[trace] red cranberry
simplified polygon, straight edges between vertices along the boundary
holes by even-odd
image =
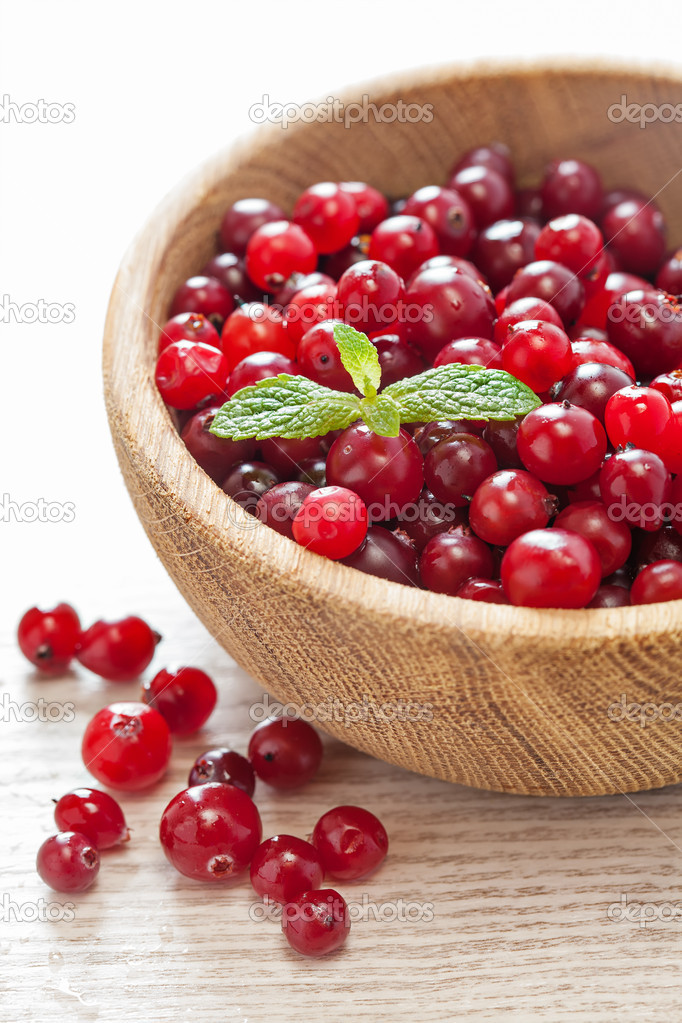
[[[493,555],[489,548],[482,540],[459,527],[445,533],[441,533],[433,537],[426,545],[421,555],[419,565],[422,582],[429,590],[454,596],[465,581],[471,577],[484,578],[492,577],[494,568]]]
[[[219,330],[224,321],[234,309],[234,300],[232,295],[220,281],[214,278],[199,275],[189,278],[175,293],[170,312],[171,318],[183,313],[202,314],[213,323]]]
[[[263,842],[255,852],[250,868],[250,877],[252,885],[257,894],[283,904],[289,903],[307,891],[319,888],[324,878],[324,871],[320,853],[312,844],[296,837],[284,834],[275,836]]]
[[[319,957],[337,950],[345,941],[350,929],[350,918],[347,905],[342,897],[332,889],[319,889],[306,892],[294,901],[285,906],[282,916],[282,929],[291,947],[301,954],[312,957]]]
[[[586,606],[588,608],[611,608],[629,606],[631,602],[629,588],[619,585],[602,583],[598,589],[594,597]]]
[[[313,241],[299,225],[285,220],[268,222],[255,230],[248,242],[246,252],[246,266],[249,277],[258,286],[270,292],[275,292],[295,272],[310,273],[315,270],[317,262],[317,254]]]
[[[327,477],[329,485],[347,488],[358,495],[366,505],[371,521],[383,521],[396,517],[407,504],[416,501],[424,484],[423,458],[414,440],[402,428],[397,438],[382,437],[374,433],[363,423],[353,423],[334,441],[327,457]]]
[[[496,292],[510,284],[516,272],[534,259],[535,244],[541,228],[536,223],[522,219],[503,219],[489,225],[480,232],[472,256],[473,260],[487,278],[491,288]]]
[[[462,599],[467,599],[481,602],[499,604],[510,604],[504,593],[501,583],[493,580],[477,578],[474,577],[467,580],[462,584],[455,595]]]
[[[171,754],[171,735],[165,719],[155,710],[142,703],[124,702],[112,704],[104,708],[93,717],[86,728],[82,743],[82,756],[86,767],[100,782],[110,787],[127,791],[136,791],[153,785],[165,774]]]
[[[199,730],[209,718],[215,707],[217,700],[217,691],[211,678],[199,668],[182,667],[172,671],[164,668],[156,674],[152,680],[143,684],[141,697],[144,703],[159,711],[166,721],[172,734],[187,735]]]
[[[53,889],[60,892],[83,892],[90,888],[96,879],[100,864],[98,852],[87,837],[77,832],[66,831],[50,837],[41,846],[37,854],[36,869],[42,880]]]
[[[596,268],[596,262],[601,254],[603,246],[603,238],[600,230],[594,222],[578,214],[568,214],[552,220],[542,228],[535,245],[535,260],[551,260],[561,264],[583,279],[590,276]]]
[[[310,840],[319,853],[326,875],[335,879],[349,881],[363,877],[375,871],[386,857],[388,850],[388,835],[380,820],[372,813],[358,806],[342,805],[328,811],[317,821]]]
[[[428,452],[425,459],[424,470],[425,481],[428,488],[439,500],[461,506],[466,505],[471,499],[479,485],[498,468],[493,451],[481,438],[471,434],[459,433],[439,441]]]
[[[676,298],[650,288],[625,293],[611,305],[608,315],[608,327],[609,341],[630,358],[638,374],[643,377],[651,377],[678,367],[682,362],[682,310]]]
[[[254,729],[249,742],[248,757],[258,777],[272,787],[279,789],[292,789],[306,784],[316,775],[322,760],[323,750],[322,743],[315,729],[304,720],[288,717],[267,719]]]
[[[212,406],[195,413],[183,428],[181,438],[191,455],[214,482],[221,484],[234,464],[252,459],[256,452],[256,442],[252,440],[236,441],[217,437],[209,431],[219,407]]]
[[[179,341],[190,341],[203,343],[219,349],[220,345],[220,337],[215,327],[204,315],[191,312],[185,312],[171,318],[164,326],[159,337],[159,353],[173,343]]]
[[[307,286],[296,292],[287,306],[285,312],[288,336],[294,344],[298,344],[307,331],[315,324],[327,320],[337,312],[337,288],[335,283],[318,283]]]
[[[66,603],[61,603],[49,611],[42,611],[36,607],[29,609],[22,617],[18,626],[17,635],[20,648],[25,657],[43,674],[59,674],[66,670],[75,654],[81,633],[80,619],[72,606]]]
[[[594,168],[583,161],[572,159],[552,161],[547,167],[541,188],[542,203],[545,215],[549,220],[568,214],[580,214],[593,220],[599,217],[603,202],[603,192],[600,176]]]
[[[631,444],[660,454],[660,445],[672,419],[672,410],[669,400],[659,391],[650,387],[644,387],[628,384],[613,394],[606,405],[605,414],[605,425],[610,440],[614,447]]]
[[[244,358],[258,352],[265,351],[282,355],[289,359],[296,358],[296,347],[289,338],[282,313],[277,308],[256,302],[243,305],[235,311],[225,322],[221,337],[221,346],[231,372]]]
[[[361,545],[367,534],[368,515],[366,505],[355,492],[341,486],[329,486],[313,491],[305,497],[292,522],[292,533],[295,541],[314,553],[323,555],[333,560],[337,560],[347,557]]]
[[[506,144],[499,142],[493,142],[488,145],[478,146],[466,151],[458,160],[452,169],[451,176],[455,174],[460,170],[467,167],[476,166],[488,167],[507,178],[512,185],[514,181],[514,169],[509,148]]]
[[[606,406],[611,396],[621,389],[630,385],[634,380],[621,369],[609,365],[588,362],[580,364],[566,374],[552,394],[556,402],[567,401],[571,404],[584,408],[597,418],[603,425]]]
[[[118,621],[110,622],[99,620],[82,633],[77,647],[77,658],[82,665],[101,677],[114,682],[126,682],[135,679],[144,671],[151,661],[157,644],[161,637],[142,619],[136,616],[129,616]]]
[[[516,300],[508,304],[500,315],[495,325],[494,333],[495,341],[499,346],[504,346],[508,339],[510,330],[517,324],[526,321],[533,320],[547,322],[559,328],[563,327],[562,320],[554,308],[549,303],[531,296],[527,296]]]
[[[430,491],[425,488],[415,504],[407,506],[399,517],[400,529],[408,535],[414,544],[417,553],[421,552],[432,537],[444,532],[455,526],[464,526],[468,524],[468,509],[451,504],[438,501]]]
[[[343,559],[343,563],[360,571],[383,579],[412,586],[419,586],[419,577],[416,551],[411,542],[406,543],[385,527],[378,525],[370,525],[364,540],[355,552]]]
[[[570,270],[558,263],[547,260],[543,260],[530,263],[516,273],[509,287],[508,298],[509,303],[523,297],[531,296],[542,299],[553,306],[560,316],[565,327],[570,326],[578,317],[583,307],[585,294],[582,283]]]
[[[156,384],[163,400],[174,409],[187,410],[195,408],[203,402],[218,398],[224,393],[229,370],[227,361],[222,353],[214,347],[205,344],[188,341],[171,342],[161,353],[158,358],[155,373]]]
[[[382,193],[372,186],[363,182],[352,181],[350,182],[341,182],[339,186],[342,191],[350,195],[354,201],[359,220],[358,232],[363,234],[372,232],[377,225],[389,216],[389,203]]]
[[[217,783],[233,785],[252,797],[255,789],[255,773],[249,761],[238,753],[226,748],[215,748],[207,751],[197,757],[190,771],[188,782],[188,788],[207,783]]]
[[[296,375],[299,371],[295,362],[283,355],[274,352],[258,351],[242,359],[232,370],[227,385],[227,394],[231,397],[244,387],[252,386],[261,380],[282,374]]]
[[[473,211],[463,195],[454,189],[435,186],[427,186],[419,189],[405,201],[404,214],[420,218],[428,224],[435,234],[436,250],[430,255],[437,255],[439,250],[443,254],[463,257],[469,253],[476,235]]]
[[[422,352],[432,362],[447,342],[464,337],[492,338],[495,308],[491,295],[484,288],[465,274],[452,267],[441,267],[421,271],[415,276],[406,293],[408,308],[413,306],[429,311],[430,319],[423,317],[419,322],[409,323],[407,336]]]
[[[207,262],[202,269],[202,275],[215,278],[228,290],[237,303],[247,303],[263,300],[263,291],[255,286],[250,280],[247,274],[243,257],[231,252],[224,252],[217,255]]]
[[[344,321],[367,333],[373,332],[389,327],[395,319],[399,318],[401,309],[405,301],[404,283],[401,277],[386,263],[370,259],[355,264],[345,271],[339,279],[337,297]]]
[[[329,319],[313,326],[306,332],[298,347],[297,358],[300,372],[316,382],[335,390],[354,392],[355,388],[351,377],[342,364],[338,347],[334,338],[334,326],[342,321]]]
[[[599,363],[615,367],[628,375],[634,382],[636,376],[634,368],[630,360],[620,351],[606,340],[595,339],[587,337],[581,337],[571,343],[575,366],[587,363]]]
[[[631,586],[631,603],[635,605],[682,599],[682,563],[675,561],[658,561],[642,569]]]
[[[259,461],[250,461],[235,465],[223,482],[222,487],[223,491],[251,515],[256,515],[256,510],[259,499],[269,490],[281,481],[279,476],[270,465]]]
[[[381,261],[389,266],[404,280],[410,277],[422,263],[439,253],[438,239],[435,232],[427,222],[419,216],[403,215],[386,219],[376,227],[371,236],[368,254],[370,259]]]
[[[671,501],[671,475],[660,458],[654,453],[630,447],[623,451],[618,451],[606,461],[601,471],[599,481],[601,496],[609,511],[610,518],[614,521],[626,522],[631,526],[638,526],[647,531],[655,531],[660,528]]]
[[[78,788],[64,795],[56,803],[54,812],[57,828],[63,832],[77,832],[83,836],[98,849],[107,849],[128,841],[130,836],[123,812],[117,802],[107,793],[89,788]]]
[[[528,414],[521,423],[518,434],[518,452],[526,468],[545,483],[564,485],[574,484],[586,479],[599,469],[606,453],[607,441],[604,429],[599,421],[587,410],[564,403],[544,405]]]
[[[602,576],[607,577],[624,565],[630,555],[632,544],[631,531],[625,523],[616,521],[610,516],[606,505],[599,501],[586,501],[571,504],[558,515],[553,526],[577,533],[592,542],[599,556],[602,568]]]
[[[470,365],[478,365],[493,369],[502,369],[502,358],[500,346],[489,340],[482,338],[463,338],[447,343],[434,359],[434,368],[454,363],[458,363]]]
[[[297,200],[293,212],[293,221],[300,226],[311,239],[318,253],[330,253],[338,251],[348,244],[359,228],[359,217],[354,199],[335,182],[320,182],[306,189]]]
[[[659,270],[655,280],[655,284],[657,288],[669,294],[677,296],[682,295],[682,248],[679,248],[663,263]]]
[[[418,351],[401,336],[395,333],[385,333],[371,336],[371,340],[377,350],[381,371],[381,389],[408,377],[421,373],[424,369],[424,363]]]
[[[224,250],[242,255],[246,252],[247,245],[254,232],[265,224],[286,219],[284,211],[276,204],[266,199],[260,198],[247,198],[238,200],[230,206],[223,216],[220,229],[220,241]]]
[[[576,533],[561,529],[535,529],[516,538],[507,549],[502,560],[501,579],[504,590],[512,604],[530,607],[581,608],[591,601],[596,594],[601,578],[601,565],[597,551],[592,543]]]
[[[623,270],[646,277],[655,274],[665,257],[666,245],[665,224],[661,212],[652,204],[636,200],[625,200],[609,210],[602,220],[602,228],[607,243]]]
[[[546,489],[539,479],[527,472],[519,470],[502,470],[491,475],[481,483],[474,494],[469,511],[469,520],[472,530],[485,542],[499,546],[507,546],[518,536],[527,531],[545,527],[557,509],[557,500]]]
[[[293,539],[292,523],[306,497],[316,488],[313,484],[303,481],[289,481],[276,484],[267,491],[258,499],[255,512],[258,519],[288,538]]]
[[[512,217],[515,211],[515,198],[513,188],[508,178],[491,168],[479,165],[459,169],[449,180],[448,185],[463,197],[470,209],[476,227],[480,230],[500,220]]]
[[[569,339],[562,329],[542,320],[529,320],[520,322],[509,328],[506,341],[501,353],[503,369],[520,380],[538,394],[547,391],[552,384],[560,380],[573,366],[573,353]]]

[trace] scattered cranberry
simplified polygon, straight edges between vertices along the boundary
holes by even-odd
[[[100,863],[98,851],[86,836],[77,832],[66,831],[50,837],[43,843],[38,851],[36,865],[38,873],[43,881],[53,889],[60,892],[83,892],[90,888],[96,879]]]
[[[301,719],[285,717],[268,719],[255,728],[249,741],[248,756],[258,777],[276,789],[289,789],[298,787],[310,782],[319,769],[323,753],[321,740],[313,727]]]
[[[577,320],[583,307],[585,295],[583,285],[579,278],[568,269],[559,263],[547,260],[530,262],[516,273],[509,287],[508,298],[509,303],[521,298],[530,296],[542,299],[554,307],[561,318],[564,326],[568,327]]]
[[[337,880],[354,880],[373,872],[384,860],[388,851],[388,836],[384,827],[374,814],[358,806],[343,805],[328,811],[317,821],[311,839],[313,846],[318,850],[326,875]]]
[[[482,438],[466,433],[457,433],[445,438],[434,445],[427,453],[424,465],[425,482],[430,491],[441,501],[463,506],[469,502],[484,479],[496,471],[498,467],[493,451]]]
[[[159,712],[142,703],[122,702],[112,704],[104,708],[93,717],[86,728],[82,743],[82,755],[86,768],[103,784],[126,791],[136,791],[153,785],[164,775],[171,755],[171,736],[167,723]]]
[[[77,658],[82,665],[101,677],[114,682],[126,682],[136,678],[144,671],[151,661],[157,645],[161,638],[144,620],[136,616],[130,616],[114,622],[97,621],[81,635],[77,650]]]
[[[542,321],[553,325],[558,328],[563,328],[562,320],[553,306],[543,300],[531,296],[527,296],[508,303],[495,324],[494,333],[495,340],[498,345],[504,346],[509,338],[511,329],[519,323],[527,321]]]
[[[81,633],[80,619],[72,606],[66,603],[61,603],[49,611],[42,611],[36,607],[31,608],[22,616],[17,629],[18,642],[23,655],[43,674],[59,674],[66,670],[75,654]]]
[[[672,419],[672,408],[667,398],[657,388],[626,385],[612,395],[606,406],[604,420],[609,439],[614,446],[624,446],[628,444],[657,452]]]
[[[225,748],[207,750],[196,759],[190,771],[188,782],[188,788],[207,783],[217,783],[233,785],[245,792],[251,798],[255,789],[255,774],[251,763],[244,757],[235,751]]]
[[[408,324],[407,338],[432,362],[447,342],[464,337],[492,338],[495,315],[495,306],[488,290],[454,267],[436,267],[420,271],[413,279],[406,293],[406,301],[409,307],[420,307],[429,311],[430,317]]]
[[[54,812],[56,825],[61,832],[77,832],[83,836],[98,849],[106,849],[128,841],[130,836],[123,812],[117,802],[108,793],[88,788],[79,788],[62,796],[56,803]]]
[[[631,527],[638,526],[647,531],[655,531],[660,528],[671,500],[671,476],[662,460],[655,453],[629,447],[622,451],[618,451],[605,462],[599,477],[599,482],[601,497],[609,510],[609,515],[613,520],[627,522]]]
[[[201,728],[209,718],[215,707],[217,700],[217,691],[211,678],[201,669],[189,667],[182,667],[172,671],[162,668],[151,681],[143,683],[141,697],[143,702],[161,713],[168,725],[171,732],[180,735],[190,734]]]
[[[347,905],[343,898],[334,889],[320,889],[308,891],[284,907],[282,917],[282,929],[291,947],[296,951],[306,956],[319,957],[336,950],[344,943],[350,930],[350,918]]]
[[[580,214],[593,220],[599,217],[603,204],[603,193],[601,180],[596,170],[585,162],[573,159],[555,160],[547,167],[541,188],[542,203],[545,216],[550,219],[570,214]]]
[[[665,227],[662,214],[654,204],[630,199],[617,204],[608,211],[602,221],[602,229],[610,250],[615,256],[622,269],[629,272],[646,276],[655,274],[664,259],[666,250]]]
[[[181,874],[196,880],[220,883],[231,883],[247,869],[261,841],[262,829],[259,813],[251,798],[237,786],[218,783],[207,783],[188,788],[174,797],[163,812],[160,827],[160,841],[167,859]]]
[[[480,232],[472,254],[472,258],[488,280],[491,287],[496,293],[510,284],[516,272],[528,263],[534,258],[535,244],[541,228],[534,222],[523,219],[503,219],[489,225]]]
[[[257,849],[251,862],[250,877],[252,885],[257,894],[283,904],[289,903],[311,889],[318,889],[323,880],[324,870],[319,850],[308,842],[296,837],[284,834],[275,836],[263,842]]]
[[[538,260],[549,260],[560,263],[582,278],[589,277],[596,267],[596,260],[600,257],[603,245],[603,238],[601,232],[595,223],[583,216],[573,213],[551,220],[541,231],[536,241],[534,257]]]

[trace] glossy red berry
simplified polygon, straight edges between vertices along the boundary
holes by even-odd
[[[526,468],[545,483],[567,485],[577,483],[590,477],[600,468],[607,449],[607,438],[603,427],[597,418],[585,409],[565,403],[545,404],[532,411],[523,419],[519,428],[517,442],[519,455]]]
[[[285,220],[285,213],[278,205],[267,199],[251,197],[238,200],[227,209],[222,220],[220,230],[220,241],[224,251],[231,252],[242,256],[246,251],[247,245],[254,232],[265,224]]]
[[[470,501],[480,484],[498,468],[495,456],[488,444],[479,437],[466,433],[456,433],[436,443],[427,453],[424,465],[424,474],[427,487],[439,500],[464,507]]]
[[[502,354],[500,346],[489,340],[482,338],[464,338],[449,342],[443,347],[434,360],[434,368],[455,363],[483,366],[492,369],[502,369]]]
[[[480,232],[471,256],[485,277],[495,293],[509,285],[517,271],[534,259],[535,243],[541,227],[533,221],[517,218],[500,220],[487,226]]]
[[[561,511],[552,526],[577,533],[592,542],[599,556],[601,564],[602,576],[606,578],[626,564],[632,548],[632,534],[627,524],[621,521],[615,521],[602,501],[584,501],[573,503]]]
[[[423,360],[417,349],[397,333],[387,333],[373,334],[370,339],[376,348],[381,369],[381,390],[388,386],[401,380],[421,373],[425,369]]]
[[[350,930],[350,917],[345,900],[334,889],[321,889],[308,891],[284,907],[282,915],[282,930],[291,947],[300,954],[312,957],[319,957],[337,950],[345,941]]]
[[[394,532],[378,524],[369,525],[365,539],[358,549],[343,560],[343,564],[347,565],[367,574],[406,585],[419,586],[419,576],[416,550],[407,535],[402,539]]]
[[[628,374],[614,366],[595,362],[578,364],[563,378],[552,392],[553,399],[558,402],[568,401],[570,404],[579,406],[588,410],[603,424],[606,408],[611,396],[621,389],[629,386],[635,381]]]
[[[561,529],[535,529],[516,538],[506,550],[501,563],[501,579],[504,590],[512,604],[530,607],[583,608],[595,597],[601,578],[601,565],[598,553],[592,543],[576,533]]]
[[[137,616],[129,616],[118,621],[110,622],[99,620],[82,633],[77,647],[77,658],[82,665],[101,677],[114,682],[126,682],[136,678],[144,671],[151,661],[157,644],[161,637],[142,619]]]
[[[352,805],[342,805],[328,811],[317,821],[310,840],[319,853],[326,875],[337,880],[354,880],[372,873],[385,860],[388,850],[388,835],[380,820],[368,810]]]
[[[248,513],[255,516],[258,502],[263,495],[281,481],[280,477],[269,464],[259,461],[250,461],[234,465],[222,484],[222,490]]]
[[[171,318],[164,326],[159,337],[159,352],[163,351],[169,345],[178,341],[192,341],[207,344],[216,348],[220,348],[220,336],[214,325],[204,315],[192,312],[185,312]]]
[[[666,249],[666,236],[664,219],[659,209],[653,204],[645,201],[629,199],[622,202],[613,207],[607,212],[602,221],[602,229],[610,250],[613,254],[622,270],[647,277],[655,274],[664,260]]]
[[[636,378],[635,369],[627,356],[608,341],[586,337],[582,337],[572,341],[571,347],[573,351],[574,365],[577,366],[588,363],[597,363],[611,366],[620,370],[629,376],[633,382]]]
[[[251,764],[246,758],[235,751],[225,748],[217,748],[206,751],[197,757],[190,771],[188,779],[188,788],[207,783],[217,783],[233,785],[245,792],[251,798],[255,789],[255,773]]]
[[[446,532],[438,534],[427,543],[420,557],[419,567],[423,586],[435,592],[456,595],[463,583],[472,577],[483,578],[491,578],[494,570],[493,556],[489,547],[481,540],[467,530],[457,527]]]
[[[405,506],[417,500],[424,484],[424,468],[423,457],[412,437],[403,428],[395,438],[382,437],[372,431],[363,423],[353,423],[335,440],[327,456],[327,480],[329,485],[347,488],[359,496],[367,508],[371,521],[383,521],[396,517]]]
[[[259,497],[255,510],[256,517],[262,522],[274,529],[282,535],[294,540],[292,527],[293,521],[306,497],[318,487],[306,481],[294,480],[276,484]]]
[[[221,337],[221,347],[226,358],[230,372],[245,358],[259,352],[277,353],[289,359],[294,359],[296,355],[296,347],[289,337],[283,315],[276,307],[254,302],[240,306],[225,322]]]
[[[190,418],[182,429],[181,438],[190,454],[213,481],[220,485],[229,473],[231,467],[237,463],[251,460],[255,455],[257,448],[254,440],[236,441],[215,436],[209,431],[220,406],[211,406],[197,412]]]
[[[459,169],[448,182],[448,186],[455,190],[468,204],[475,226],[480,230],[500,220],[511,218],[515,211],[515,198],[513,188],[508,178],[492,168],[479,165]]]
[[[261,380],[282,374],[297,375],[299,370],[295,362],[285,356],[275,352],[259,351],[245,357],[235,366],[230,374],[226,389],[227,393],[230,398],[241,389],[254,385]]]
[[[171,342],[160,354],[157,361],[155,373],[156,384],[164,401],[173,408],[184,410],[192,409],[211,399],[216,399],[224,394],[228,376],[228,362],[219,350],[209,345],[188,341]]]
[[[353,181],[349,182],[341,182],[339,188],[353,198],[359,219],[358,230],[359,234],[370,234],[378,224],[389,216],[389,203],[382,193],[372,186],[363,182]]]
[[[657,288],[669,294],[678,296],[682,295],[682,248],[678,248],[675,252],[666,259],[661,266],[655,279],[655,284]]]
[[[537,393],[545,392],[556,382],[566,375],[573,367],[573,354],[569,338],[561,328],[542,320],[528,320],[517,323],[509,329],[502,353],[502,368],[513,376],[520,380]]]
[[[614,584],[602,583],[598,589],[594,598],[585,606],[588,608],[611,608],[627,606],[631,605],[630,591],[628,587]]]
[[[677,368],[682,364],[682,307],[676,298],[650,288],[625,293],[612,303],[608,312],[607,325],[609,341],[630,359],[639,375],[646,378]]]
[[[113,703],[99,711],[87,725],[82,742],[82,755],[85,766],[102,784],[125,791],[136,791],[153,785],[165,774],[171,754],[171,735],[165,719],[155,710],[142,703],[130,702]]]
[[[285,439],[277,437],[273,437],[262,441],[260,445],[263,459],[284,479],[292,479],[299,470],[300,463],[306,459],[321,456],[321,437],[316,437]]]
[[[632,527],[637,526],[647,531],[656,531],[661,527],[663,520],[669,512],[672,493],[671,488],[671,476],[661,458],[652,452],[629,447],[622,451],[618,451],[605,462],[599,477],[600,496],[609,510],[609,515],[613,521],[625,522]]]
[[[212,679],[201,669],[189,667],[182,667],[172,671],[163,668],[149,681],[145,682],[142,687],[141,700],[161,713],[173,734],[184,735],[190,734],[201,728],[209,718],[215,707],[217,700],[217,691]]]
[[[672,403],[682,400],[682,369],[679,368],[659,375],[651,380],[650,387],[660,391]]]
[[[250,877],[252,885],[257,894],[280,903],[287,904],[298,898],[306,891],[319,888],[324,878],[324,871],[320,853],[312,844],[294,836],[283,834],[265,840],[256,851],[250,864]]]
[[[641,570],[633,582],[631,589],[631,601],[633,605],[637,605],[682,599],[682,563],[671,560],[665,560],[652,563]]]
[[[405,292],[403,280],[398,273],[385,263],[377,260],[366,260],[356,263],[343,273],[338,282],[337,300],[344,321],[367,334],[389,327],[396,319],[400,319],[405,304]]]
[[[419,189],[408,198],[403,211],[403,215],[420,217],[434,232],[438,248],[442,254],[463,257],[467,256],[470,251],[476,235],[473,211],[462,194],[451,187],[426,186]]]
[[[128,841],[130,836],[123,812],[117,802],[107,793],[89,788],[78,788],[64,795],[56,802],[54,813],[56,825],[60,831],[79,832],[98,849],[107,849]]]
[[[294,272],[313,273],[317,264],[317,253],[313,241],[299,225],[284,220],[267,223],[258,228],[249,239],[246,252],[246,266],[248,274],[255,284],[270,292],[275,292]]]
[[[555,308],[562,320],[564,327],[568,327],[577,320],[583,308],[585,297],[584,287],[580,279],[562,264],[548,260],[530,262],[517,272],[509,285],[508,304],[520,298],[532,296],[544,300]]]
[[[333,282],[323,282],[306,286],[295,293],[286,308],[285,313],[288,334],[291,341],[297,345],[308,330],[315,324],[329,319],[338,314],[337,287]]]
[[[30,608],[22,617],[17,628],[17,637],[20,648],[25,657],[43,674],[59,674],[66,670],[75,654],[81,633],[80,619],[73,607],[66,603],[61,603],[48,611],[43,611],[36,607]]]
[[[337,560],[347,557],[361,545],[367,534],[368,518],[367,509],[361,498],[350,489],[333,485],[311,491],[304,499],[292,522],[292,534],[295,541],[314,553],[323,555],[333,560]]]
[[[285,717],[266,720],[255,728],[249,741],[248,756],[258,777],[276,789],[293,789],[308,783],[316,774],[322,761],[323,749],[319,736],[313,727],[302,719]]]
[[[412,280],[406,294],[407,307],[428,310],[428,318],[424,315],[415,322],[408,322],[407,336],[430,362],[434,360],[446,343],[464,337],[478,337],[491,339],[493,335],[493,326],[496,314],[494,302],[488,289],[454,267],[434,267],[419,272]]]
[[[419,217],[402,214],[382,221],[372,232],[368,253],[370,259],[381,261],[388,265],[404,280],[410,277],[422,263],[439,253],[438,239],[432,227],[424,220]]]
[[[170,312],[171,318],[183,313],[190,313],[201,314],[211,321],[218,330],[234,308],[234,300],[232,295],[220,281],[214,278],[199,275],[190,278],[177,290],[174,296]]]
[[[590,276],[594,271],[603,247],[603,238],[601,232],[595,223],[587,218],[578,214],[569,214],[552,220],[542,228],[535,245],[535,260],[550,260],[562,264],[582,279]]]
[[[354,198],[336,182],[320,182],[306,189],[299,197],[294,206],[292,221],[300,226],[311,239],[318,253],[324,254],[338,251],[348,244],[359,229],[359,218]]]
[[[100,863],[98,851],[87,837],[77,832],[66,831],[50,837],[41,846],[37,854],[36,867],[41,879],[55,891],[64,892],[83,892],[90,888],[96,879]]]
[[[503,143],[494,141],[487,145],[477,146],[465,152],[457,161],[451,171],[451,176],[466,167],[475,166],[489,167],[505,177],[512,185],[514,181],[514,168],[509,147]]]
[[[569,214],[580,214],[592,220],[599,218],[603,202],[603,190],[599,173],[590,165],[578,159],[564,159],[551,162],[547,167],[541,188],[542,205],[546,218],[551,219]]]
[[[473,577],[465,581],[457,591],[455,595],[462,599],[466,599],[488,603],[503,604],[507,605],[509,602],[505,594],[500,582],[492,580]]]
[[[262,829],[259,813],[251,798],[237,786],[218,783],[208,783],[191,787],[179,793],[169,803],[162,814],[160,828],[160,841],[167,859],[180,873],[195,880],[219,883],[232,883],[247,869],[261,841]]]
[[[334,326],[342,321],[329,319],[313,326],[305,333],[298,347],[297,358],[300,373],[321,384],[335,390],[354,392],[355,388],[351,377],[342,364],[339,350],[334,337]]]
[[[235,300],[236,304],[263,300],[263,289],[258,289],[247,275],[243,256],[232,252],[223,252],[218,254],[206,263],[202,269],[202,275],[217,279],[226,287]]]
[[[498,546],[507,546],[518,536],[533,529],[543,528],[557,511],[558,501],[535,476],[525,471],[509,469],[494,473],[484,480],[475,491],[469,510],[469,524],[476,535],[486,542]]]
[[[630,445],[659,453],[659,448],[671,421],[673,413],[670,403],[663,393],[651,387],[628,385],[612,394],[605,408],[605,425],[610,440],[614,447]]]
[[[528,296],[508,303],[495,324],[494,335],[497,345],[504,346],[508,339],[511,329],[520,322],[529,321],[542,321],[547,322],[561,329],[563,326],[561,318],[553,306],[543,300],[532,296]]]

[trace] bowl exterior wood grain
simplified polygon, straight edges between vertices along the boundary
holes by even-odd
[[[630,720],[617,708],[622,695],[635,704],[682,702],[679,659],[682,630],[682,601],[643,607],[597,611],[538,611],[464,601],[384,582],[310,554],[248,516],[211,481],[188,455],[153,382],[157,338],[175,288],[214,253],[217,228],[224,208],[239,197],[262,194],[290,209],[301,188],[317,180],[366,179],[397,198],[423,184],[443,182],[455,157],[470,146],[498,138],[512,146],[522,185],[535,182],[544,163],[557,156],[581,157],[598,165],[608,186],[632,184],[653,195],[682,167],[679,128],[659,122],[646,126],[609,120],[608,109],[625,95],[634,103],[682,103],[682,81],[672,73],[635,73],[611,67],[447,69],[358,90],[348,101],[367,93],[374,103],[422,103],[428,117],[414,123],[303,124],[261,131],[252,140],[203,166],[162,204],[127,253],[114,286],[106,325],[104,355],[105,393],[112,434],[123,475],[142,522],[158,554],[187,601],[223,647],[279,701],[321,707],[317,721],[332,734],[373,755],[418,772],[477,787],[517,793],[576,795],[637,791],[682,779],[682,746],[676,721],[656,721],[644,729],[637,714]],[[656,197],[670,222],[672,241],[682,238],[682,174]]]

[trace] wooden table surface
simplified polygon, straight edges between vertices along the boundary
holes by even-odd
[[[262,919],[248,881],[224,891],[185,879],[166,862],[157,838],[159,815],[171,796],[183,786],[192,759],[203,749],[226,742],[244,751],[262,691],[228,658],[194,618],[151,555],[141,544],[135,575],[118,588],[117,602],[147,616],[165,635],[152,666],[186,661],[212,672],[221,687],[218,707],[202,734],[177,743],[166,780],[147,793],[120,797],[134,834],[128,846],[103,853],[99,879],[89,892],[75,897],[50,892],[34,872],[36,847],[53,831],[51,798],[90,780],[79,756],[80,738],[88,718],[108,701],[135,697],[138,686],[101,683],[83,669],[53,682],[37,679],[22,661],[8,627],[2,643],[2,911],[0,947],[0,1019],[5,1023],[62,1019],[94,1021],[197,1019],[205,1023],[311,1020],[333,1023],[355,1017],[370,1021],[535,1020],[672,1020],[681,1017],[682,895],[680,885],[682,823],[678,788],[633,796],[579,800],[537,799],[480,792],[412,775],[356,752],[335,740],[326,740],[324,763],[317,779],[299,793],[279,794],[259,783],[256,793],[266,836],[282,831],[307,836],[321,811],[343,802],[361,803],[382,817],[392,843],[387,861],[371,880],[338,885],[351,904],[354,923],[342,952],[315,962],[290,951],[275,920]],[[78,592],[88,568],[81,564],[73,581]]]

